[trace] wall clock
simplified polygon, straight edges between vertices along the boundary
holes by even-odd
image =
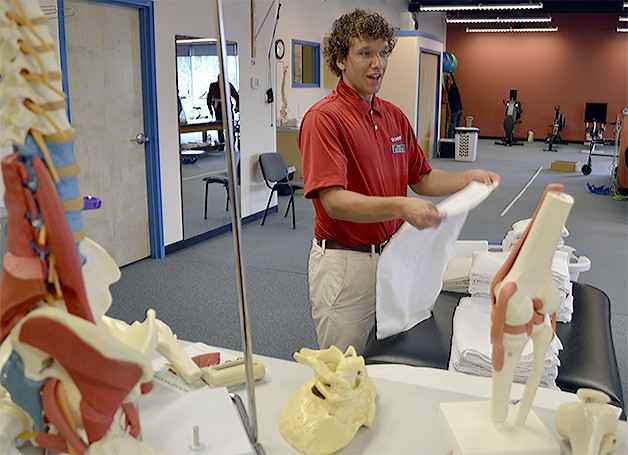
[[[282,59],[285,53],[285,45],[283,41],[284,40],[279,39],[275,41],[275,55],[277,59]]]

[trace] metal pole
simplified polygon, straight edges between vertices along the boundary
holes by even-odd
[[[243,264],[241,233],[240,200],[237,196],[236,154],[234,144],[233,117],[228,71],[226,42],[224,32],[224,25],[221,0],[215,0],[215,17],[219,43],[217,47],[219,59],[221,77],[219,83],[222,102],[221,106],[223,117],[223,124],[225,131],[225,143],[227,154],[229,196],[231,207],[231,216],[237,279],[238,294],[242,340],[248,401],[248,420],[245,424],[250,441],[257,454],[264,454],[263,448],[257,441],[258,434],[256,412],[251,340],[250,331],[250,324]]]

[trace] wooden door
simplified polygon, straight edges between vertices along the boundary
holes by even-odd
[[[430,159],[434,157],[434,152],[438,139],[436,117],[436,111],[438,104],[438,98],[439,56],[431,52],[426,52],[422,50],[420,53],[419,68],[419,99],[418,130],[417,135],[418,141],[427,158]]]
[[[81,170],[79,185],[83,194],[98,197],[103,201],[99,210],[82,212],[87,235],[106,249],[120,266],[148,257],[150,252],[145,146],[131,140],[144,131],[141,53],[139,11],[135,8],[83,0],[65,0],[65,8],[72,8],[74,14],[65,20],[68,89],[71,121],[77,132],[75,151]]]

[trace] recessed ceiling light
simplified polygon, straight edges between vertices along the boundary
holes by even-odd
[[[454,11],[477,10],[483,11],[496,10],[506,10],[539,9],[543,8],[543,3],[537,3],[505,4],[488,4],[466,5],[419,5],[419,11]]]
[[[478,23],[540,23],[551,22],[551,17],[541,17],[519,18],[502,18],[498,17],[494,18],[446,18],[446,22],[455,24]]]
[[[465,32],[472,33],[490,33],[527,32],[554,32],[558,31],[558,27],[519,28],[509,27],[511,28],[471,28],[467,27]]]
[[[215,44],[217,43],[217,39],[209,38],[195,38],[191,39],[180,39],[176,40],[176,44]]]

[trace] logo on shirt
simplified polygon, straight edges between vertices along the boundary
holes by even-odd
[[[405,145],[402,140],[402,135],[396,132],[395,132],[394,136],[390,138],[391,140],[392,148],[392,152],[396,154],[399,153],[404,153],[406,152]]]

